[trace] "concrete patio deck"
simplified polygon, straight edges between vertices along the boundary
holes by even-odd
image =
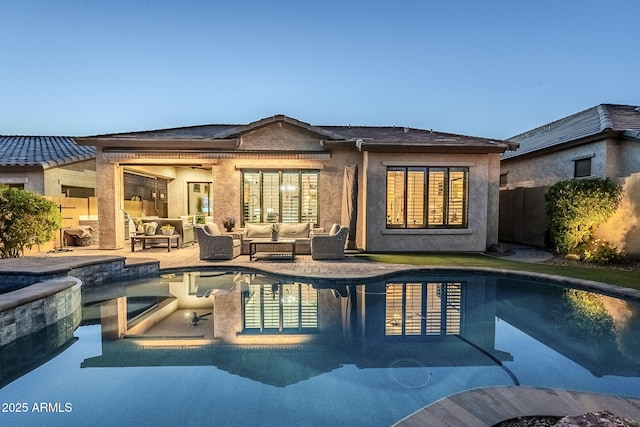
[[[607,410],[619,416],[640,421],[640,400],[614,396],[569,391],[524,387],[494,387],[467,391],[441,399],[398,422],[397,426],[469,426],[492,426],[499,422],[520,416],[541,415],[575,415],[592,411]],[[15,260],[1,260],[0,271],[15,268],[37,271],[76,262],[85,257],[105,258],[124,257],[127,265],[157,260],[161,269],[166,270],[204,267],[253,268],[266,272],[313,278],[323,278],[330,277],[338,279],[365,278],[414,269],[416,266],[374,263],[349,255],[338,261],[313,261],[310,256],[296,256],[295,262],[251,262],[247,255],[228,261],[203,261],[199,259],[199,247],[193,246],[167,252],[166,248],[153,248],[132,253],[128,247],[118,250],[100,250],[94,247],[76,247],[68,252],[49,253]],[[551,257],[549,253],[533,248],[516,246],[511,249],[515,252],[508,259],[525,262],[539,262]]]

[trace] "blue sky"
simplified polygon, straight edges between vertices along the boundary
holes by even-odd
[[[503,139],[601,103],[640,104],[640,1],[636,0],[497,0],[295,1],[29,0],[3,0],[0,4],[0,135],[90,135],[215,123],[246,123],[280,113],[317,125],[395,125]]]

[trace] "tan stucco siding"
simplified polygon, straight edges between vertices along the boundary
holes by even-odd
[[[490,184],[497,186],[495,175],[489,173],[490,159],[489,155],[457,154],[428,154],[406,153],[399,154],[381,153],[368,153],[366,208],[366,250],[371,252],[390,251],[485,251],[487,244],[487,221],[489,189]],[[469,167],[468,212],[468,227],[464,229],[387,229],[386,224],[386,170],[388,165]]]
[[[592,177],[606,177],[607,143],[603,140],[563,150],[537,156],[532,155],[503,160],[500,165],[501,174],[507,174],[507,189],[521,187],[528,188],[549,186],[561,181],[574,178],[574,163],[576,159],[588,157],[592,158],[591,169]]]
[[[322,150],[320,142],[322,138],[317,134],[304,130],[292,125],[284,123],[277,123],[259,128],[244,134],[241,139],[241,143],[237,150],[243,151],[252,150],[304,151],[315,151]]]
[[[35,192],[43,195],[45,191],[44,176],[42,168],[38,167],[4,167],[0,169],[0,184],[12,184],[23,185],[25,190]]]
[[[96,164],[94,160],[80,162],[67,166],[48,169],[44,170],[44,195],[49,196],[59,196],[62,191],[62,186],[68,186],[90,188],[97,189],[97,183]]]
[[[100,249],[117,249],[123,247],[125,239],[124,232],[124,210],[123,187],[123,169],[119,164],[113,163],[103,159],[101,154],[101,149],[98,149],[97,156],[98,198],[99,238],[99,243]]]

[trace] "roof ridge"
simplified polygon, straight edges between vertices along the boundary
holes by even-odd
[[[600,132],[613,129],[614,127],[613,121],[609,113],[607,104],[598,104],[597,108],[600,120]]]

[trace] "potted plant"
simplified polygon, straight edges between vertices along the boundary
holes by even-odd
[[[223,216],[221,219],[223,225],[227,232],[231,232],[235,226],[236,224],[237,219],[235,216],[231,216],[227,215],[228,216]]]
[[[144,234],[147,235],[154,235],[156,234],[156,230],[158,225],[157,222],[153,221],[153,222],[144,223],[143,225],[144,229]]]
[[[271,239],[272,241],[276,241],[278,240],[279,230],[279,224],[277,223],[273,223],[271,226]]]
[[[173,235],[174,233],[175,227],[169,224],[164,224],[166,225],[161,226],[161,230],[162,234],[166,236]]]

